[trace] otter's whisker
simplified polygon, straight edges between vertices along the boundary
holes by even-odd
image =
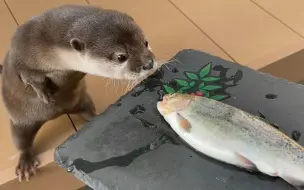
[[[107,77],[107,81],[108,79],[106,86],[105,84],[106,91],[106,95],[108,98],[108,86],[110,83],[112,79],[110,78],[109,80]]]
[[[115,90],[117,97],[119,94],[118,89],[119,91],[118,87],[119,89],[119,82],[116,78],[115,83]]]
[[[114,84],[115,94],[118,96],[119,95],[118,90],[118,84],[115,83],[119,82],[115,79],[114,80]]]
[[[122,79],[120,79],[119,82],[120,83],[119,86],[120,86],[119,91],[119,93],[121,96],[123,92],[122,91],[123,87],[124,89],[124,84]]]
[[[106,87],[109,85],[112,79],[110,78],[109,77],[110,81],[109,79],[107,83],[105,86]],[[108,78],[107,77],[107,79],[108,79]]]
[[[170,59],[172,60],[166,61],[161,60],[162,64],[175,64],[176,65],[178,63],[182,65],[184,65],[182,62],[176,59]]]
[[[124,80],[119,80],[119,86],[123,87],[124,86],[123,81]],[[121,88],[119,88],[119,94],[123,93],[121,92]]]
[[[184,65],[182,62],[176,59],[173,59],[171,60],[166,63],[171,64],[177,65],[175,64],[179,63],[180,65]]]
[[[166,64],[169,62],[163,60],[159,61],[160,68],[159,66],[160,69],[163,64],[168,70],[170,70],[168,66]]]
[[[165,64],[167,63],[163,64],[170,72],[170,68]]]
[[[128,90],[129,92],[132,88],[133,82],[134,84],[134,79],[130,80],[130,85],[128,86]]]
[[[111,81],[111,84],[110,84],[112,88],[111,88],[113,91],[113,87],[115,86],[115,83],[113,82],[115,82],[113,78]],[[112,93],[116,92],[115,91],[115,88],[114,91]]]
[[[176,59],[171,59],[173,60],[169,62],[171,63],[172,61],[174,64],[178,63],[182,65],[183,65],[185,64],[180,61]]]
[[[136,85],[137,81],[137,80],[134,79],[132,85],[131,84],[131,89]]]
[[[120,81],[118,79],[117,81],[117,88],[116,89],[117,95],[120,95],[119,90]]]
[[[130,80],[128,80],[128,83],[125,90],[124,94],[126,94],[127,90],[128,92],[129,83],[130,85]]]
[[[133,78],[130,82],[130,85],[128,86],[128,90],[129,92],[132,88],[132,84],[133,85],[134,80]]]

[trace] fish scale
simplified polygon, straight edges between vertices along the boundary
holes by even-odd
[[[295,150],[301,152],[293,152],[296,153],[302,153],[302,147],[300,150],[298,146],[292,146],[293,140],[289,139],[279,138],[283,135],[278,131],[268,124],[262,121],[257,117],[251,115],[226,104],[221,103],[221,109],[217,115],[216,114],[217,118],[213,118],[215,122],[215,125],[221,123],[221,125],[216,126],[221,126],[221,130],[242,139],[248,141],[252,140],[258,143],[263,142],[269,146],[269,148],[277,149],[281,149],[284,144],[287,150]],[[188,109],[192,109],[192,113],[196,113],[195,116],[201,116],[195,119],[201,119],[204,114],[204,118],[211,117],[209,113],[218,109],[218,104],[210,104],[210,102],[214,103],[215,101],[199,101],[199,104],[192,103]],[[209,100],[211,99],[204,98],[204,100]],[[244,138],[248,136],[252,138]],[[199,106],[203,104],[205,106]],[[223,109],[224,106],[227,109]]]
[[[184,94],[173,94],[164,96],[163,100],[157,103],[158,110],[176,133],[193,148],[212,158],[250,170],[257,170],[268,175],[280,177],[298,189],[303,189],[304,185],[304,148],[286,135],[259,118],[225,103],[203,97]]]

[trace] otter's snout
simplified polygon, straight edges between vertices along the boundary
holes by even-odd
[[[141,68],[144,70],[149,70],[153,68],[154,66],[154,60],[153,59]]]

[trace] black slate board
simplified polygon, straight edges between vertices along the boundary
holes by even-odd
[[[79,189],[77,190],[91,190],[93,189],[88,186],[85,186]]]
[[[258,173],[250,173],[230,165],[218,162],[196,152],[180,140],[157,112],[156,103],[161,97],[165,90],[177,90],[181,87],[175,82],[169,82],[175,79],[186,80],[187,71],[190,78],[187,82],[192,84],[193,88],[185,92],[196,92],[201,80],[197,81],[196,77],[205,66],[211,63],[212,72],[208,75],[221,78],[213,82],[206,82],[204,86],[222,86],[217,90],[209,90],[209,95],[218,98],[223,95],[228,97],[222,101],[256,115],[259,115],[291,137],[304,132],[303,124],[304,112],[304,87],[299,84],[291,83],[283,79],[279,79],[205,53],[193,50],[183,50],[174,57],[172,61],[139,85],[117,102],[109,107],[104,113],[93,119],[74,135],[56,149],[55,156],[56,162],[92,188],[98,190],[161,190],[220,190],[224,189],[231,190],[288,190],[294,188],[281,179],[269,177]],[[304,139],[300,137],[298,142],[303,145]],[[163,88],[166,83],[170,88]],[[203,94],[208,95],[208,91]]]

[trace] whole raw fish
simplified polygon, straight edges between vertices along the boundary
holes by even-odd
[[[224,103],[203,97],[184,94],[165,95],[164,100],[157,103],[157,108],[176,133],[191,146],[202,153],[218,160],[244,168],[251,171],[256,170],[271,176],[278,176],[294,186],[298,189],[304,189],[304,151],[303,147],[281,132],[259,118],[241,110]]]

